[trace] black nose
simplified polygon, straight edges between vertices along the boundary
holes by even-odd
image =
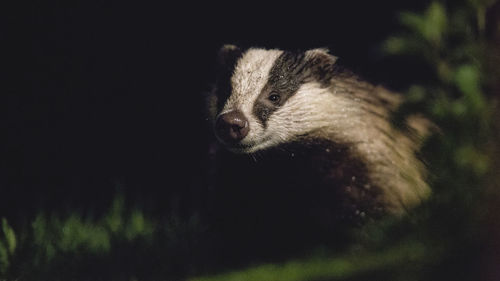
[[[249,128],[248,121],[242,112],[237,110],[232,111],[228,112],[221,115],[217,118],[215,126],[217,136],[224,141],[230,143],[234,143],[239,141],[243,139],[249,132]]]

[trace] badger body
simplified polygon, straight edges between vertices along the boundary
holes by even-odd
[[[249,206],[253,204],[261,205],[249,212],[255,213],[255,209],[267,209],[260,216],[270,216],[270,208],[276,215],[276,220],[290,220],[291,225],[299,217],[305,221],[319,220],[326,223],[345,220],[361,221],[387,214],[400,215],[418,204],[431,193],[425,179],[425,169],[423,164],[416,156],[429,124],[422,118],[414,117],[407,120],[403,130],[391,125],[391,116],[402,101],[402,97],[382,87],[373,85],[337,65],[337,58],[329,54],[327,49],[314,49],[303,52],[294,52],[253,48],[242,50],[230,44],[219,50],[217,80],[208,100],[209,115],[220,147],[218,168],[227,171],[220,176],[216,184],[228,187],[224,191],[226,199],[237,197],[243,198],[238,206],[227,206],[241,209],[241,202]]]

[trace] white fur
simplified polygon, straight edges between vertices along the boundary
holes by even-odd
[[[248,120],[250,129],[248,134],[241,142],[242,145],[252,147],[265,141],[264,130],[252,112],[255,101],[268,81],[269,73],[277,58],[281,55],[283,51],[279,50],[249,49],[238,62],[234,71],[231,81],[233,90],[222,111],[220,114],[234,110],[241,110]],[[252,152],[258,149],[253,149],[243,152]]]

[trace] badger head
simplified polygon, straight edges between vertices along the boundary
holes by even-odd
[[[218,57],[217,81],[213,90],[210,109],[217,138],[223,145],[233,152],[250,153],[269,148],[292,141],[296,138],[322,126],[325,118],[318,116],[324,106],[325,98],[328,94],[327,89],[333,74],[336,57],[330,55],[326,49],[315,49],[302,52],[293,52],[252,48],[247,50],[242,50],[232,45],[226,45],[221,48]]]

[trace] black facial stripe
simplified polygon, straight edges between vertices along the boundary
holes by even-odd
[[[285,103],[289,98],[295,94],[302,84],[315,79],[323,84],[323,80],[332,76],[327,77],[331,71],[331,64],[327,63],[327,57],[315,57],[308,59],[305,58],[305,53],[301,52],[283,52],[275,62],[270,71],[268,81],[256,101],[253,109],[253,113],[262,123],[265,128],[267,125],[267,121],[272,113]],[[279,103],[271,103],[268,98],[271,92],[276,92],[280,95],[280,99]]]

